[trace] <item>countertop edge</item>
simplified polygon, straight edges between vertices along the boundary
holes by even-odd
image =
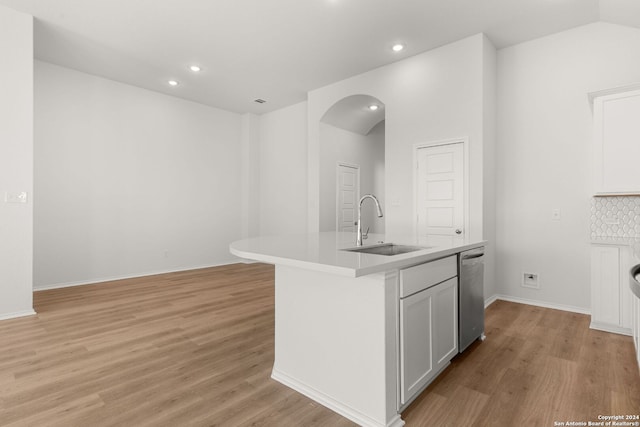
[[[311,270],[323,272],[334,273],[350,277],[358,277],[354,269],[317,263],[309,261],[300,260],[272,255],[263,254],[255,252],[244,251],[231,247],[230,248],[230,252],[238,257],[260,261],[268,264],[279,265],[283,265],[293,267],[305,268]]]
[[[602,245],[625,246],[632,246],[640,243],[640,238],[626,237],[591,237],[589,243],[595,245]]]
[[[453,255],[468,250],[486,246],[487,240],[478,241],[440,250],[430,250],[420,251],[412,256],[402,255],[401,259],[393,259],[394,257],[384,257],[384,261],[377,265],[362,267],[347,267],[325,264],[316,262],[290,258],[287,257],[243,250],[230,246],[230,252],[234,255],[242,258],[260,261],[270,264],[301,268],[320,272],[340,275],[354,278],[387,271],[399,269],[431,261]]]

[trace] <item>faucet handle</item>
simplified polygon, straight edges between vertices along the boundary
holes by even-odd
[[[368,235],[370,227],[367,227],[366,231],[362,234],[362,239],[367,239],[368,237]]]

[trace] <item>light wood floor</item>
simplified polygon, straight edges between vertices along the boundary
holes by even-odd
[[[631,337],[608,333],[589,329],[590,316],[496,300],[486,311],[486,341],[474,343],[468,350],[454,359],[451,364],[403,414],[408,426],[554,426],[556,422],[579,421],[599,421],[598,415],[640,415],[640,378]]]
[[[353,426],[351,422],[270,379],[273,356],[273,267],[259,264],[228,266],[34,293],[36,316],[0,322],[0,426]],[[598,414],[640,414],[640,381],[630,338],[589,330],[587,316],[498,301],[487,309],[487,341],[476,344],[460,357],[403,414],[408,426],[484,425],[497,426],[526,425],[552,426],[555,420],[595,420]]]

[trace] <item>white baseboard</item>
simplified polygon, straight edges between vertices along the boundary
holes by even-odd
[[[485,299],[485,309],[492,304],[498,299],[497,295],[494,295],[489,298]]]
[[[143,273],[137,273],[132,275],[114,276],[99,278],[94,278],[80,281],[61,283],[57,283],[45,285],[39,285],[33,287],[35,292],[40,291],[56,289],[101,283],[149,276],[171,273],[208,268],[234,264],[243,262],[242,258],[227,261],[218,263],[167,270],[156,271]]]
[[[414,395],[410,398],[404,404],[400,406],[400,412],[404,411],[415,400],[422,395],[422,394],[440,375],[446,369],[451,365],[451,362],[447,362],[446,364],[442,366],[432,378],[425,384],[421,387],[419,391],[416,391]],[[456,356],[458,354],[458,350],[454,352],[453,356]]]
[[[35,315],[37,314],[32,308],[31,310],[27,310],[16,312],[1,314],[0,315],[0,320],[5,320]]]
[[[606,324],[592,321],[590,324],[590,328],[607,332],[631,336],[633,335],[631,328],[625,328],[613,325]]]
[[[260,263],[260,261],[253,260],[244,258],[238,258],[238,262],[245,264],[249,264]]]
[[[501,300],[518,303],[536,306],[553,309],[577,313],[589,315],[591,314],[590,310],[584,309],[584,308],[567,305],[546,302],[542,301],[534,300],[523,298],[504,295],[500,294],[497,294],[485,300],[485,308],[497,300]]]
[[[271,377],[275,380],[304,395],[363,427],[400,427],[405,424],[398,413],[392,420],[385,424],[381,423],[325,394],[306,385],[282,372],[273,369]]]

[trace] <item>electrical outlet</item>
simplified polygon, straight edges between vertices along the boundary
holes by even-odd
[[[5,194],[4,199],[5,203],[7,203],[18,204],[16,203],[26,204],[28,200],[28,197],[27,192],[16,192],[6,191]]]
[[[540,289],[539,276],[537,273],[528,273],[524,272],[522,276],[522,281],[521,286],[524,287],[536,289]]]
[[[603,222],[608,225],[617,225],[620,223],[618,218],[616,217],[607,217],[603,219]]]

